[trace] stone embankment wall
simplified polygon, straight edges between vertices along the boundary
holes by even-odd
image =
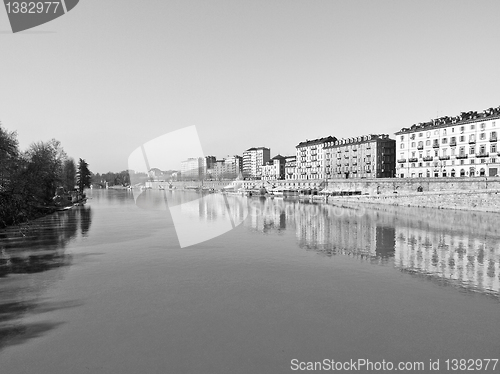
[[[466,190],[471,191],[491,189],[500,189],[500,177],[475,177],[473,178],[391,178],[357,179],[336,179],[327,181],[327,189],[333,191],[359,191],[363,194],[375,195],[382,194],[393,194],[395,190],[398,194],[416,192],[420,186],[424,192],[433,191]],[[304,188],[318,188],[320,185],[325,186],[325,180],[291,180],[263,181],[258,180],[254,181],[241,181],[242,188],[250,188],[262,185],[266,186]],[[233,181],[205,181],[203,185],[211,188],[220,189],[231,184]],[[198,181],[184,182],[172,182],[178,189],[187,186],[200,186],[202,182]],[[155,185],[168,185],[168,182],[151,182]]]
[[[344,206],[354,206],[362,204],[380,204],[409,207],[428,207],[442,209],[451,209],[490,212],[496,212],[500,213],[500,189],[489,190],[454,190],[434,192],[430,192],[384,195],[372,195],[341,197],[329,197],[328,202],[335,205]]]

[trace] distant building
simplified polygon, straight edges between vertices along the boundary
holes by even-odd
[[[285,180],[285,156],[277,155],[267,162],[262,168],[262,180]]]
[[[181,162],[181,178],[185,180],[198,180],[207,179],[211,170],[213,169],[216,160],[215,156],[208,156],[204,157],[194,158],[189,158]]]
[[[323,155],[323,149],[326,144],[330,144],[337,140],[335,137],[330,136],[313,140],[307,140],[298,144],[296,147],[296,179],[302,180],[307,179],[323,179],[325,176],[325,167]]]
[[[198,180],[202,178],[203,174],[204,167],[205,161],[204,163],[204,158],[189,158],[181,162],[181,178],[184,180]]]
[[[247,150],[243,153],[243,174],[245,178],[260,179],[262,175],[262,168],[270,159],[270,149],[265,147],[260,147],[256,148],[251,148]]]
[[[285,159],[285,179],[288,180],[292,180],[297,179],[296,176],[296,156],[286,156]]]
[[[391,139],[386,134],[378,135],[367,135],[344,139],[340,139],[333,142],[328,142],[324,148],[325,169],[326,179],[345,178],[385,178],[394,177],[395,169],[395,140]]]
[[[438,118],[426,123],[419,123],[395,133],[396,137],[397,161],[396,176],[401,178],[410,177],[460,177],[495,176],[499,174],[500,162],[498,143],[498,129],[500,125],[500,107],[488,109],[480,113],[476,112],[462,112],[459,116]]]
[[[236,179],[242,172],[242,157],[235,155],[221,160],[217,160],[214,167],[213,172],[213,177],[218,180],[225,179]]]

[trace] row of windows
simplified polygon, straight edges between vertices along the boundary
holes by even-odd
[[[478,149],[480,154],[486,153],[487,147],[486,145],[482,145],[477,148],[474,146],[469,146],[469,154],[476,154],[476,149]],[[496,153],[498,149],[497,144],[491,144],[488,150],[492,153]],[[458,154],[464,156],[467,147],[459,147]],[[446,148],[441,150],[441,156],[447,156],[448,154]],[[450,148],[451,153],[449,154],[452,156],[456,155],[456,148]],[[431,150],[426,150],[426,157],[432,157]],[[433,153],[435,158],[439,156],[439,151],[435,150]],[[417,157],[416,155],[416,151],[411,151],[411,157],[413,158]],[[404,158],[405,154],[404,152],[400,153],[400,158]],[[423,156],[423,152],[419,152],[419,157],[422,158]]]
[[[486,127],[486,123],[482,123],[478,126],[481,130],[485,130],[487,126]],[[431,137],[432,131],[426,131],[425,134],[427,138]],[[412,140],[416,138],[417,134],[414,133],[409,135],[410,139]],[[470,124],[470,130],[475,130],[476,128],[476,124]],[[465,126],[461,126],[460,125],[459,130],[462,134],[465,130]],[[442,135],[445,136],[447,135],[447,130],[449,130],[445,128],[443,129],[442,130]],[[434,130],[434,135],[439,135],[439,129],[435,129],[437,130]],[[419,134],[418,132],[418,137],[422,137],[424,136],[424,132],[420,132]],[[496,124],[494,120],[491,124],[491,127],[496,127]],[[453,127],[450,129],[453,134],[457,128]],[[400,138],[402,142],[406,138],[403,134]]]
[[[424,162],[412,163],[408,163],[408,167],[412,168],[421,167],[442,167],[460,165],[466,165],[470,164],[471,165],[476,164],[475,159],[471,159],[467,161],[462,159],[456,164],[455,160],[450,161],[430,162],[422,163]],[[480,159],[480,164],[496,164],[498,160],[495,158],[490,158],[489,160],[482,158],[484,159]],[[398,168],[402,169],[406,168],[406,164],[402,162]]]
[[[427,140],[425,143],[426,146],[435,145],[439,145],[439,139],[434,139],[432,143],[431,140]],[[424,142],[422,141],[417,142],[411,142],[411,148],[417,147],[424,147]],[[497,141],[497,132],[493,130],[490,134],[489,139],[493,141]],[[476,138],[476,134],[470,134],[468,141],[471,142],[475,142]],[[478,136],[480,140],[486,140],[486,133],[482,133]],[[456,144],[456,137],[450,137],[450,144],[452,145]],[[441,138],[441,144],[448,144],[448,138]],[[465,136],[459,136],[459,142],[465,142],[466,140]],[[403,149],[405,148],[404,143],[400,143],[400,148]]]

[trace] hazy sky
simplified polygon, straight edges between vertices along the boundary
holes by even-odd
[[[408,1],[272,0],[182,1],[81,0],[78,6],[62,17],[26,32],[12,34],[4,7],[0,8],[0,120],[7,129],[17,131],[22,150],[35,141],[57,138],[71,157],[86,159],[93,172],[126,170],[129,155],[143,143],[174,130],[195,124],[205,154],[222,158],[255,146],[269,146],[272,154],[295,154],[295,145],[304,140],[326,136],[347,137],[373,133],[393,133],[404,127],[436,117],[500,105],[500,51],[498,47],[500,32],[500,1]]]

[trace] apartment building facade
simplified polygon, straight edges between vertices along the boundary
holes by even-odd
[[[311,140],[307,140],[298,144],[296,147],[296,164],[295,179],[301,180],[316,179],[325,179],[324,147],[328,144],[334,143],[338,139],[332,136],[327,136],[327,137]]]
[[[402,129],[396,133],[397,164],[396,171],[396,176],[401,178],[430,177],[462,177],[495,176],[499,174],[500,164],[498,137],[500,122],[500,107],[488,109],[482,112],[462,112],[458,117],[444,117]]]
[[[336,140],[327,143],[324,148],[325,172],[325,179],[348,178],[387,178],[394,177],[396,163],[395,158],[396,141],[392,139],[386,134],[381,134],[377,135],[371,134],[356,137]]]
[[[270,159],[270,149],[265,147],[258,147],[256,148],[251,148],[243,152],[243,177],[251,179],[260,179],[262,176],[262,168]]]
[[[285,159],[285,180],[292,180],[296,179],[296,164],[297,166],[296,160],[296,156],[286,156]]]
[[[285,180],[285,162],[286,158],[281,155],[277,155],[267,162],[262,168],[262,180]]]
[[[228,157],[221,160],[216,160],[214,168],[212,174],[212,178],[217,180],[226,179],[235,179],[239,177],[242,173],[243,161],[242,157],[237,155],[233,155],[235,156]]]

